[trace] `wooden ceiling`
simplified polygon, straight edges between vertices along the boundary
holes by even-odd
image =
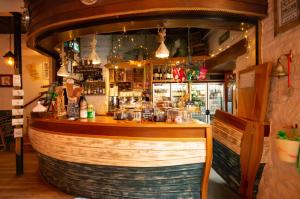
[[[13,34],[14,32],[14,27],[13,16],[0,16],[0,34]],[[22,25],[21,29],[22,33],[26,33],[26,30],[24,25],[22,23]]]
[[[28,7],[31,19],[27,40],[27,45],[32,48],[48,55],[57,56],[53,48],[60,42],[78,37],[81,35],[92,33],[108,33],[119,32],[125,29],[128,31],[132,30],[151,29],[161,26],[168,28],[174,28],[191,27],[208,29],[217,28],[230,29],[235,30],[240,28],[240,23],[243,22],[255,23],[258,19],[265,17],[267,13],[267,0],[218,0],[210,1],[188,0],[152,0],[151,2],[147,0],[98,0],[95,4],[88,6],[82,4],[80,0],[25,0],[25,6]]]

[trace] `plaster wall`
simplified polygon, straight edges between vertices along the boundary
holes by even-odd
[[[300,174],[297,172],[295,164],[286,163],[279,160],[275,146],[276,132],[284,127],[291,126],[295,123],[300,124],[300,48],[300,43],[299,39],[300,35],[300,27],[299,25],[281,34],[274,36],[274,0],[269,0],[268,17],[262,21],[262,58],[263,62],[271,61],[275,64],[279,56],[288,53],[292,48],[293,52],[293,56],[291,72],[291,77],[292,87],[288,90],[287,82],[287,78],[272,78],[268,112],[271,125],[271,137],[270,154],[261,182],[258,198],[263,199],[285,199],[300,198]]]

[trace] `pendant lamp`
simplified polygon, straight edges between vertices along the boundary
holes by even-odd
[[[94,35],[94,36],[91,43],[90,42],[92,49],[91,54],[89,56],[89,60],[92,60],[92,64],[94,65],[102,63],[101,62],[101,60],[96,51],[96,46],[97,42],[96,35]]]
[[[169,57],[169,51],[164,42],[165,40],[166,35],[166,31],[165,29],[161,29],[158,33],[158,37],[160,44],[160,45],[156,51],[155,56],[158,58],[165,58]]]
[[[62,42],[62,49],[60,54],[61,58],[61,66],[59,70],[57,72],[57,76],[64,77],[69,77],[70,75],[66,68],[65,63],[65,57],[64,46],[64,42]]]
[[[5,53],[3,57],[5,58],[5,61],[7,65],[12,66],[14,65],[14,55],[11,50],[11,33],[9,36],[9,51],[6,53]]]

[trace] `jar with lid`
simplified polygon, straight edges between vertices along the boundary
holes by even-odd
[[[136,122],[141,122],[142,120],[142,114],[140,109],[135,109],[133,112],[133,120]]]
[[[158,108],[156,109],[155,110],[154,117],[154,121],[157,122],[165,122],[167,119],[166,112],[163,110]]]

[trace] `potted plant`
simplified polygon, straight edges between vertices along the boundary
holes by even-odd
[[[278,133],[278,137],[276,140],[276,146],[280,160],[290,163],[296,163],[298,158],[299,149],[300,143],[300,136],[297,130],[298,130],[297,125],[294,126],[296,127],[292,127],[291,131],[287,131],[280,130]]]

